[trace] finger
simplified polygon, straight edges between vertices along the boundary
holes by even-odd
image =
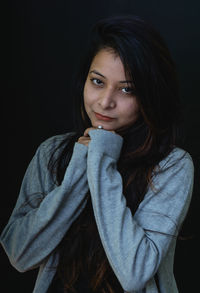
[[[86,141],[90,141],[91,139],[88,135],[88,137],[83,136],[81,137],[77,140],[82,142],[83,140],[83,142]]]
[[[78,139],[78,143],[88,146],[89,143],[91,139],[89,138],[91,137],[85,137],[83,136]]]
[[[86,137],[90,136],[89,135],[89,131],[92,130],[97,129],[93,127],[89,127],[91,128],[88,128],[85,130],[83,135]]]

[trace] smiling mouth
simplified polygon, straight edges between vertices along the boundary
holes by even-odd
[[[107,121],[111,121],[115,119],[115,118],[110,117],[102,115],[98,113],[94,112],[95,115],[98,120]]]

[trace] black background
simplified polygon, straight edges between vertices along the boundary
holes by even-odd
[[[199,101],[200,73],[200,33],[199,0],[193,1],[124,0],[78,1],[74,0],[46,1],[11,1],[4,25],[4,34],[5,38],[3,42],[5,50],[3,57],[6,62],[4,74],[6,91],[2,98],[7,101],[4,113],[6,117],[3,129],[6,129],[6,134],[2,136],[2,141],[6,148],[5,157],[6,167],[2,167],[3,172],[6,176],[2,183],[1,204],[1,231],[7,222],[16,201],[24,173],[36,149],[41,142],[52,135],[63,133],[72,129],[72,102],[68,95],[73,77],[76,72],[85,47],[89,31],[92,24],[102,17],[118,14],[133,14],[141,16],[150,21],[160,32],[166,41],[177,66],[180,82],[182,101],[185,117],[185,126],[187,133],[187,139],[185,147],[193,157],[195,168],[195,183],[193,197],[188,216],[183,228],[184,234],[192,238],[184,241],[178,240],[175,261],[175,273],[180,293],[195,292],[198,285],[199,273],[198,267],[199,263],[199,237],[199,210],[200,194],[199,190],[200,176],[200,105]],[[5,254],[1,247],[0,251],[1,263],[1,273],[0,292],[13,292],[13,286],[19,292],[24,293],[31,292],[33,287],[37,270],[21,274],[11,267]]]

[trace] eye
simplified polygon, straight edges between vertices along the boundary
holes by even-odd
[[[134,89],[130,87],[124,87],[126,88],[122,88],[122,91],[127,94],[133,94],[134,93]]]
[[[90,79],[93,84],[98,85],[102,85],[103,83],[100,79],[94,78],[92,78]]]

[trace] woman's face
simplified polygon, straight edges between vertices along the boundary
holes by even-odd
[[[124,68],[120,58],[110,49],[102,49],[97,54],[92,61],[84,88],[84,103],[85,109],[91,121],[92,126],[95,127],[102,125],[104,129],[117,131],[118,130],[122,130],[135,123],[139,115],[139,106],[134,91],[134,87],[132,82],[126,78]]]

